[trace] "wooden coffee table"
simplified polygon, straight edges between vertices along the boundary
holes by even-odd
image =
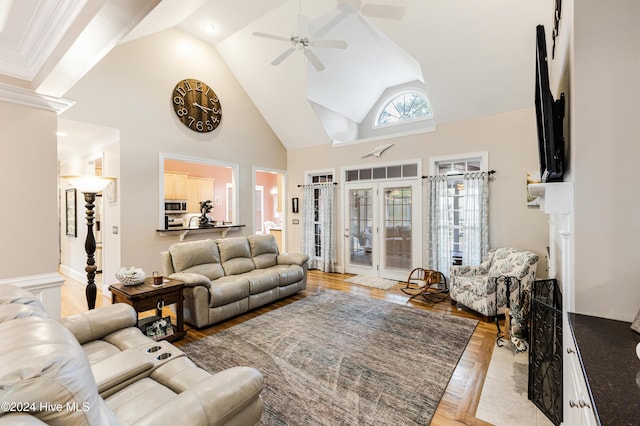
[[[167,305],[176,304],[176,324],[174,330],[174,334],[160,338],[170,341],[182,339],[186,334],[184,330],[183,309],[183,293],[184,283],[180,281],[165,278],[162,285],[153,285],[153,276],[145,279],[144,283],[132,286],[126,286],[121,283],[112,284],[108,287],[112,294],[112,303],[125,303],[133,306],[137,314],[147,311],[155,309],[157,317],[162,318],[162,308]]]

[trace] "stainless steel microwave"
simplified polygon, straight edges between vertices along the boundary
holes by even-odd
[[[187,211],[187,201],[185,200],[165,200],[165,213],[186,213]]]

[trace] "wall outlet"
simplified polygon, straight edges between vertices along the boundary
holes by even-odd
[[[118,230],[119,232],[118,226],[113,226],[112,229],[112,233],[114,234],[118,234]]]

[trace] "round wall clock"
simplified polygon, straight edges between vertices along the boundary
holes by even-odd
[[[195,79],[183,79],[175,87],[172,93],[172,104],[175,112],[181,122],[190,129],[194,131],[204,133],[209,132],[217,128],[220,123],[222,115],[221,105],[219,99],[215,93],[207,84]]]

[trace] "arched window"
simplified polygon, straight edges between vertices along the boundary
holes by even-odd
[[[378,127],[396,124],[402,122],[425,119],[429,119],[433,118],[432,106],[426,96],[419,92],[415,91],[404,91],[395,94],[383,105],[376,117],[374,127]]]

